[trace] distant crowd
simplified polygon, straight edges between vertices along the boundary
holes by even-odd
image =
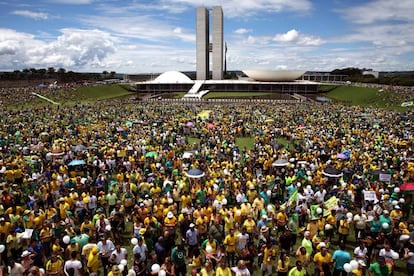
[[[414,184],[413,111],[400,112],[326,104],[296,104],[286,105],[236,103],[232,104],[138,103],[132,100],[124,99],[98,103],[56,107],[47,106],[0,111],[0,184],[0,249],[3,272],[13,275],[249,275],[253,274],[290,276],[311,275],[392,275],[397,272],[412,276],[414,271],[414,235],[413,202]],[[2,103],[16,99],[25,98],[32,90],[21,89],[1,94]],[[30,104],[32,98],[26,98],[24,102]]]

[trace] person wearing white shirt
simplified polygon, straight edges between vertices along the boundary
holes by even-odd
[[[139,255],[142,262],[145,262],[147,257],[148,251],[146,244],[143,242],[143,238],[141,237],[139,238],[138,239],[138,244],[135,245],[133,249],[133,253],[135,257],[136,256]]]
[[[77,259],[77,251],[72,251],[71,254],[71,259],[66,261],[64,267],[64,272],[66,276],[71,276],[69,275],[77,276],[81,276],[82,274],[82,270],[81,272],[82,267],[82,263]],[[74,273],[73,274],[69,271],[73,270]]]
[[[128,254],[127,249],[123,248],[122,248],[120,244],[118,244],[115,246],[115,250],[112,252],[111,257],[112,259],[115,255],[114,263],[116,264],[120,264],[121,261],[125,259],[126,261],[128,257]]]
[[[111,255],[111,253],[115,250],[115,246],[111,240],[109,239],[104,238],[100,241],[99,241],[97,245],[100,253],[100,256],[103,268],[104,268],[104,275],[107,275],[107,267],[109,263],[109,259]]]

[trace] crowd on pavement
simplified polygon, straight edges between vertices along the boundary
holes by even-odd
[[[4,273],[11,275],[241,275],[347,275],[391,275],[397,272],[412,276],[414,271],[414,245],[413,192],[409,184],[414,181],[413,128],[413,113],[327,104],[224,104],[137,102],[124,99],[98,103],[56,107],[46,106],[1,111],[0,154],[0,260]],[[248,137],[254,140],[252,146],[239,146]]]

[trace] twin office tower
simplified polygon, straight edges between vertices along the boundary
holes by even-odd
[[[209,53],[212,52],[212,80],[219,80],[223,79],[223,52],[224,48],[223,37],[223,12],[221,6],[214,6],[212,9],[212,42],[210,45],[209,38],[210,34],[209,33],[210,26],[209,17],[209,10],[204,7],[197,7],[196,22],[196,76],[197,80],[205,80],[209,79],[210,66]]]

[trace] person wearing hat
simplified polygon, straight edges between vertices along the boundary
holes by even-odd
[[[122,272],[119,267],[118,265],[114,265],[112,268],[112,269],[108,274],[107,276],[122,276]]]
[[[361,276],[365,274],[366,266],[365,262],[361,260],[358,261],[358,266],[357,268],[352,270],[351,272],[353,275],[354,276]]]
[[[189,228],[186,232],[185,236],[186,242],[188,245],[188,249],[187,256],[191,258],[193,257],[193,251],[199,246],[200,238],[198,231],[199,230],[195,228],[195,224],[194,223],[190,223]]]

